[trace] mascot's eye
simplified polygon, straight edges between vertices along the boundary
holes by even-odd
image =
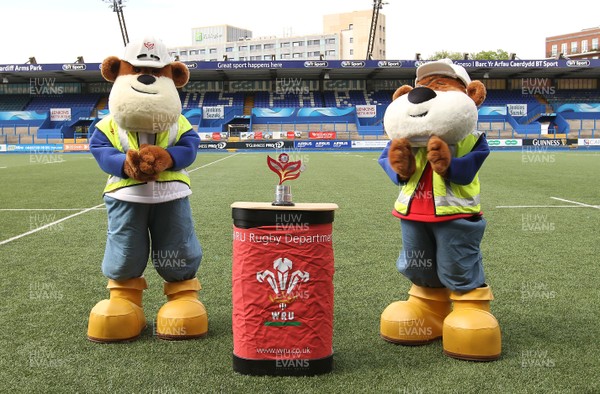
[[[141,68],[137,67],[135,67],[134,66],[133,71],[135,74],[141,73]]]
[[[157,76],[159,76],[161,72],[161,69],[152,69],[152,75]]]

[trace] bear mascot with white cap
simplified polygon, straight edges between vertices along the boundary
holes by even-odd
[[[486,89],[480,81],[472,81],[464,68],[447,59],[422,64],[417,68],[415,88],[405,85],[397,89],[384,116],[385,131],[391,139],[378,161],[393,182],[401,187],[393,212],[400,219],[402,238],[402,249],[396,264],[398,270],[412,282],[408,300],[393,302],[381,314],[380,331],[381,337],[389,342],[406,345],[422,345],[442,338],[444,354],[454,358],[477,361],[490,361],[501,357],[501,334],[498,322],[490,311],[491,289],[485,282],[480,245],[486,225],[480,206],[480,186],[478,173],[490,150],[484,134],[476,131],[478,107],[486,98]]]
[[[184,86],[189,80],[189,71],[184,63],[172,61],[165,45],[155,37],[147,37],[141,41],[127,44],[123,59],[112,56],[105,59],[101,66],[102,77],[114,83],[109,96],[109,114],[98,122],[90,141],[90,149],[102,170],[109,174],[103,196],[108,216],[108,232],[102,271],[107,278],[110,298],[97,303],[90,312],[87,336],[93,342],[117,342],[135,340],[147,325],[142,305],[142,293],[147,284],[143,274],[148,262],[149,254],[153,265],[164,281],[164,293],[168,300],[158,311],[155,329],[158,338],[175,340],[202,337],[208,332],[208,321],[205,307],[197,298],[201,287],[196,275],[202,256],[201,246],[196,236],[188,197],[191,193],[189,176],[185,169],[195,161],[200,138],[185,117],[181,115],[182,106],[177,89]]]

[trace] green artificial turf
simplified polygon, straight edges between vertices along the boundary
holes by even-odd
[[[454,360],[443,355],[441,342],[419,347],[401,347],[384,342],[378,335],[380,313],[392,300],[405,299],[410,283],[396,271],[395,263],[401,244],[399,221],[390,214],[398,191],[377,164],[378,152],[321,153],[289,152],[292,160],[303,159],[307,168],[300,178],[290,183],[295,201],[338,203],[334,226],[335,275],[334,370],[330,374],[307,378],[242,376],[232,371],[231,292],[231,203],[238,201],[272,201],[277,177],[266,167],[266,153],[201,153],[193,167],[191,204],[204,257],[198,276],[204,289],[199,294],[209,313],[209,335],[204,339],[179,342],[161,341],[153,335],[154,317],[164,301],[162,281],[151,266],[145,271],[149,286],[143,297],[149,326],[135,343],[101,345],[86,341],[87,314],[96,302],[107,296],[106,281],[100,270],[106,234],[106,212],[101,208],[82,211],[102,204],[101,193],[106,177],[89,154],[64,154],[46,158],[33,155],[0,155],[0,221],[0,242],[34,231],[0,246],[0,392],[162,393],[215,392],[261,393],[340,393],[344,392],[427,393],[600,393],[600,317],[598,281],[600,204],[599,167],[600,153],[539,151],[533,152],[492,152],[481,172],[483,210],[488,224],[482,247],[487,279],[496,297],[491,307],[503,330],[503,355],[497,362],[479,363]],[[75,214],[70,218],[39,231],[35,229]]]

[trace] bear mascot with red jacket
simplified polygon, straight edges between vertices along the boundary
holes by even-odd
[[[108,216],[108,232],[101,272],[108,278],[110,298],[97,303],[90,312],[87,337],[94,342],[116,342],[133,340],[138,337],[147,325],[142,305],[142,292],[148,286],[143,274],[150,256],[153,265],[164,281],[164,293],[168,300],[158,311],[155,329],[158,338],[175,340],[202,337],[208,332],[208,321],[205,307],[198,299],[200,284],[196,276],[202,256],[201,246],[196,236],[188,197],[191,193],[189,176],[185,169],[196,160],[199,137],[185,117],[181,116],[182,104],[177,90],[188,82],[189,72],[185,64],[172,61],[165,45],[155,37],[147,37],[141,41],[128,44],[122,59],[112,56],[105,59],[101,66],[102,77],[114,83],[109,96],[109,115],[99,121],[90,141],[90,149],[101,169],[110,175],[103,194]]]
[[[400,219],[402,238],[402,249],[396,264],[398,270],[412,282],[408,300],[393,302],[381,314],[380,333],[382,338],[393,343],[408,345],[422,345],[442,338],[444,353],[453,358],[478,361],[490,361],[501,357],[501,335],[498,322],[490,312],[491,290],[485,281],[480,245],[486,225],[480,206],[480,187],[478,172],[490,151],[484,134],[476,131],[478,107],[486,98],[486,89],[480,81],[472,81],[464,68],[447,59],[422,64],[416,69],[416,87],[405,85],[397,89],[384,117],[385,130],[391,140],[381,155],[379,162],[393,182],[401,187],[393,212]]]

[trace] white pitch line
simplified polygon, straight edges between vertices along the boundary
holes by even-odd
[[[26,236],[37,232],[72,218],[83,214],[96,209],[104,205],[104,203],[98,205],[94,207],[88,208],[68,216],[55,221],[36,228],[27,232],[21,234],[5,240],[0,242],[0,246],[21,238]]]
[[[569,203],[578,205],[584,207],[592,208],[596,209],[600,209],[600,206],[595,205],[591,205],[575,201],[573,201],[556,197],[549,197],[551,198],[555,200],[556,200]]]
[[[66,217],[39,227],[24,233],[2,241],[0,241],[0,246],[21,238],[26,236],[37,232],[47,228],[51,226],[62,222],[72,218],[104,206],[104,202],[94,207],[88,208],[85,209],[73,214]],[[189,171],[192,172],[202,168],[204,168],[221,161],[240,154],[241,153],[236,153],[236,154],[219,159],[201,166]]]
[[[198,170],[209,166],[219,162],[241,154],[240,152],[227,156],[209,163],[203,165],[188,171],[188,173],[191,173]]]
[[[585,206],[569,205],[516,205],[514,206],[497,206],[494,208],[499,209],[510,209],[529,208],[585,208]]]
[[[4,209],[0,209],[0,212],[5,211],[80,211],[85,210],[91,208],[2,208]],[[106,209],[103,207],[100,207],[95,209],[101,210]]]

